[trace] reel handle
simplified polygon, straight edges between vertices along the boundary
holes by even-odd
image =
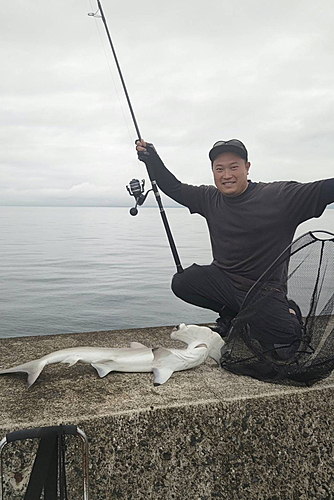
[[[130,195],[130,196],[134,196],[136,203],[134,207],[130,209],[130,214],[135,217],[138,213],[137,205],[138,206],[142,206],[145,201],[149,192],[153,190],[154,189],[149,189],[144,195],[144,191],[145,182],[144,178],[141,182],[137,179],[132,179],[126,187],[127,190]]]

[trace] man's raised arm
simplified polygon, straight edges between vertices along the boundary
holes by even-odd
[[[165,166],[155,149],[153,144],[145,142],[144,140],[138,141],[135,142],[139,160],[149,164],[154,171],[155,179],[160,189],[168,196],[180,204],[184,204],[182,200],[181,183]]]
[[[325,179],[321,187],[319,198],[318,206],[322,206],[327,205],[334,202],[334,178],[330,178],[332,179]]]

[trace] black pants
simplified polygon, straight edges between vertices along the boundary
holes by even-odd
[[[194,264],[180,273],[175,274],[172,281],[172,290],[176,296],[191,304],[220,313],[227,307],[237,314],[247,292],[247,287],[236,282],[222,269],[213,264],[202,266]],[[262,342],[270,344],[289,344],[296,341],[300,336],[300,325],[295,315],[289,312],[289,305],[284,291],[277,289],[265,298],[261,305],[249,322],[252,337]]]

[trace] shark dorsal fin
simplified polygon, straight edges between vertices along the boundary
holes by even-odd
[[[154,357],[154,362],[157,362],[162,359],[164,360],[168,358],[173,358],[173,354],[172,353],[169,349],[162,347],[156,347],[158,348],[153,348],[152,350]]]
[[[68,367],[70,367],[74,365],[79,361],[80,357],[81,356],[71,354],[71,355],[65,358],[61,361],[61,363],[66,364],[68,364]]]
[[[136,349],[147,348],[146,346],[139,342],[131,342],[130,344],[130,348]]]

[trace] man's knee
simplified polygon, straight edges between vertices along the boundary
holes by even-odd
[[[182,273],[177,273],[173,276],[171,284],[171,288],[174,294],[178,297],[182,299],[185,294],[186,289],[184,275],[183,277],[184,272]]]
[[[174,294],[178,297],[182,299],[187,300],[185,299],[189,294],[198,293],[202,289],[203,285],[203,272],[202,267],[194,263],[190,266],[184,269],[182,273],[177,273],[173,276],[171,284],[171,288]]]

